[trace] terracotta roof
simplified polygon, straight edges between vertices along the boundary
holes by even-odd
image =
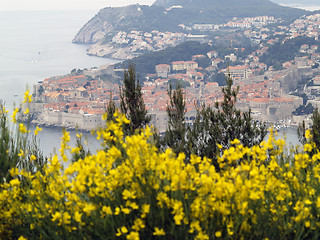
[[[254,98],[250,99],[247,99],[247,102],[255,102],[266,103],[270,102],[270,99],[268,98]]]
[[[293,98],[289,98],[280,97],[272,99],[276,102],[292,102],[295,100]]]

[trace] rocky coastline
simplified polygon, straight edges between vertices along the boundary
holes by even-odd
[[[140,54],[134,53],[133,54],[129,47],[116,47],[111,44],[101,44],[97,43],[92,45],[87,49],[87,54],[90,56],[95,56],[99,57],[110,58],[118,60],[126,60],[131,59],[134,57],[138,56]]]
[[[90,132],[91,130],[83,128],[81,128],[75,124],[73,123],[64,123],[64,125],[63,125],[56,123],[51,123],[45,120],[45,119],[42,113],[40,112],[38,113],[32,113],[30,116],[30,118],[26,116],[22,116],[20,120],[25,123],[27,123],[31,125],[36,126],[48,128],[52,128],[61,129],[63,128],[69,130],[75,130],[83,132]]]

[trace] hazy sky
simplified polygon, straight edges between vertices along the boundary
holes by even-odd
[[[155,0],[1,0],[0,10],[68,10],[73,9],[77,10],[82,9],[94,10],[98,10],[105,7],[111,6],[113,7],[118,6],[122,6],[139,3],[140,4],[148,5],[152,4]]]

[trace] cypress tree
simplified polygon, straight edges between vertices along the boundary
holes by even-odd
[[[137,130],[142,128],[150,122],[151,117],[147,115],[147,110],[146,110],[141,90],[141,86],[138,79],[136,73],[134,64],[130,64],[127,70],[124,71],[124,77],[123,84],[120,88],[120,109],[126,116],[130,120],[130,124],[124,127],[126,134],[133,134]]]
[[[313,114],[311,118],[312,122],[312,124],[310,128],[309,128],[311,136],[311,141],[314,142],[318,150],[320,147],[320,113],[318,109],[319,108],[315,108],[313,112]],[[304,144],[307,142],[306,135],[305,137],[305,132],[307,129],[305,122],[304,120],[301,125],[300,123],[297,132],[298,130],[298,136],[301,143]]]
[[[164,147],[171,147],[176,154],[180,152],[186,152],[186,136],[187,130],[185,122],[186,106],[185,100],[181,86],[178,84],[175,90],[172,90],[172,85],[170,84],[168,91],[169,99],[169,103],[166,110],[168,117],[168,127],[165,133],[164,140]]]
[[[216,157],[219,151],[218,145],[224,149],[229,148],[232,140],[237,139],[245,146],[251,147],[252,146],[258,144],[263,140],[267,133],[266,125],[263,123],[257,123],[252,119],[250,110],[246,112],[242,112],[236,108],[237,95],[240,88],[232,89],[233,81],[229,73],[229,75],[226,80],[227,85],[222,88],[224,100],[220,103],[216,102],[213,110],[211,106],[202,105],[197,111],[197,115],[193,126],[188,135],[189,146],[191,146],[191,151],[196,154],[203,157],[205,156],[213,159],[213,163],[218,169],[219,167],[216,160]]]
[[[110,121],[115,121],[114,114],[116,112],[116,108],[115,103],[112,98],[112,93],[110,93],[110,98],[107,105],[105,110],[106,110],[107,115],[107,119],[105,120]]]

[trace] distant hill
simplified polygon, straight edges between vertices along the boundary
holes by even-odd
[[[233,17],[249,17],[262,15],[266,15],[283,18],[284,19],[295,18],[299,16],[303,15],[303,10],[300,10],[281,6],[268,0],[158,0],[152,5],[162,7],[167,9],[173,6],[182,6],[182,8],[173,8],[172,10],[168,11],[168,15],[175,14],[180,14],[183,16],[189,13],[193,13],[191,21],[195,23],[222,22]]]
[[[320,7],[320,1],[318,0],[272,0],[272,2],[279,4],[294,4],[311,5],[319,5]]]
[[[233,42],[233,47],[228,46],[224,40],[229,37],[220,38],[224,42],[216,41],[209,45],[205,43],[203,44],[194,41],[190,41],[184,42],[174,47],[169,47],[165,49],[160,51],[152,52],[124,61],[115,65],[115,68],[121,69],[125,66],[126,67],[131,63],[135,64],[137,73],[143,78],[146,74],[151,73],[155,73],[155,66],[159,64],[170,64],[174,61],[188,61],[192,60],[192,56],[197,55],[203,55],[207,56],[207,53],[214,50],[218,52],[220,58],[224,59],[226,55],[234,53],[234,47],[244,47],[245,51],[237,55],[241,58],[245,56],[258,49],[256,47],[251,45],[250,42],[246,42],[246,39],[240,33],[232,37],[239,39],[238,42],[236,41]],[[209,66],[202,66],[199,62],[199,66],[205,68]],[[209,65],[211,65],[211,61],[209,61]]]
[[[90,44],[109,39],[115,32],[136,30],[145,31],[157,30],[162,31],[181,31],[178,24],[192,25],[196,23],[222,23],[226,22],[234,17],[248,17],[267,15],[287,19],[296,18],[306,13],[304,10],[280,6],[268,0],[157,0],[152,6],[132,5],[126,7],[112,8],[104,8],[85,25],[74,38],[73,42],[78,43],[88,43]],[[180,8],[169,8],[173,6],[183,6]]]
[[[268,52],[261,56],[260,61],[268,65],[269,66],[274,66],[272,67],[278,68],[282,66],[282,63],[293,60],[293,59],[298,56],[302,56],[306,55],[299,52],[301,45],[306,44],[311,46],[312,45],[316,45],[320,48],[320,41],[313,38],[310,38],[306,36],[303,36],[291,39],[288,40],[284,43],[279,42],[269,47]]]
[[[148,73],[155,73],[155,66],[159,64],[170,64],[174,61],[190,61],[193,55],[197,55],[201,54],[206,55],[210,51],[215,49],[207,44],[202,44],[198,42],[185,42],[174,47],[169,47],[163,50],[155,52],[151,52],[121,63],[116,64],[115,67],[120,69],[124,66],[126,67],[131,63],[135,64],[137,73],[142,77]]]
[[[171,30],[177,27],[172,25],[172,21],[173,22],[179,21],[173,16],[168,17],[164,14],[164,10],[162,7],[152,6],[151,7],[137,4],[124,7],[115,7],[117,8],[110,7],[100,10],[98,14],[96,15],[86,24],[84,26],[74,38],[73,42],[80,43],[87,43],[92,44],[104,39],[107,35],[115,32],[122,31],[141,30],[148,31],[156,29],[166,29]]]

